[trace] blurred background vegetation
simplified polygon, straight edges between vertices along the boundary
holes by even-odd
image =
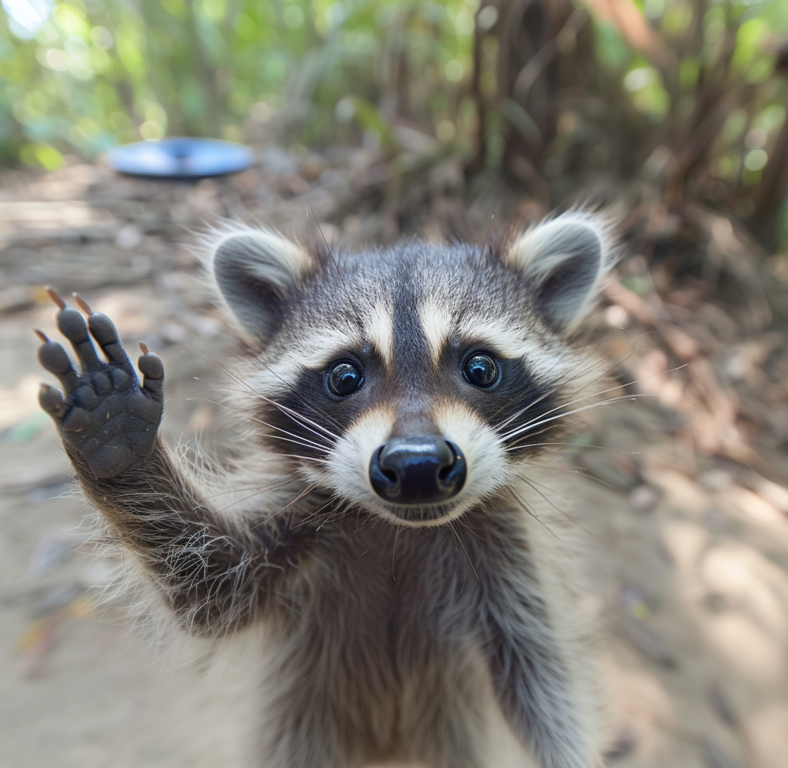
[[[645,199],[658,199],[669,217],[689,201],[742,221],[767,248],[788,247],[788,0],[443,0],[114,0],[2,0],[0,19],[0,163],[57,169],[69,154],[91,159],[116,144],[173,135],[209,136],[254,143],[277,141],[291,147],[363,146],[376,148],[393,161],[416,136],[426,141],[434,157],[461,156],[467,180],[500,174],[525,187],[547,208],[569,202],[577,192],[609,200],[629,189],[632,208]]]

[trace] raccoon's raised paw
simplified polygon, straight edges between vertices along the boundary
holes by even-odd
[[[43,343],[38,350],[38,357],[43,367],[59,378],[63,391],[43,383],[39,395],[40,406],[52,417],[65,444],[83,458],[97,478],[116,477],[133,464],[149,457],[155,446],[157,430],[162,417],[164,372],[161,359],[140,343],[143,354],[138,359],[139,371],[143,374],[142,383],[121,344],[115,326],[107,316],[93,311],[78,295],[75,300],[88,316],[86,321],[79,311],[66,305],[62,298],[50,289],[46,289],[59,308],[57,316],[58,328],[70,342],[79,362],[80,372],[75,371],[69,356],[60,344],[49,340],[41,331],[35,331]],[[97,355],[94,340],[105,355],[106,362]]]

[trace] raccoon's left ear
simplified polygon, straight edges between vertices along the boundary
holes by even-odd
[[[537,308],[551,327],[562,333],[568,334],[574,331],[595,304],[605,277],[614,261],[610,224],[604,217],[584,212],[569,212],[534,227],[516,239],[503,256],[506,262],[521,269],[524,275],[532,281],[535,287]]]

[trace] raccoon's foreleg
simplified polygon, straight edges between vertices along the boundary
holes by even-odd
[[[44,384],[39,395],[42,408],[53,418],[86,497],[102,513],[116,539],[137,556],[181,624],[200,634],[213,634],[234,628],[249,620],[258,606],[259,571],[269,564],[268,557],[277,542],[264,540],[271,532],[267,530],[253,541],[249,531],[237,530],[213,513],[206,503],[197,497],[188,480],[177,470],[157,432],[163,411],[163,367],[160,359],[144,348],[138,364],[143,377],[141,385],[109,318],[80,303],[89,314],[87,324],[81,314],[51,292],[60,309],[57,316],[58,328],[70,340],[81,366],[78,374],[62,346],[39,333],[44,342],[38,353],[43,367],[58,377],[64,392]],[[108,362],[98,358],[92,339],[100,346]]]
[[[546,600],[542,594],[538,578],[524,545],[518,549],[500,541],[497,575],[492,579],[484,609],[487,614],[488,648],[497,699],[514,732],[531,751],[541,768],[601,768],[591,693],[584,689],[584,680],[579,680],[570,655],[581,651],[556,629]]]

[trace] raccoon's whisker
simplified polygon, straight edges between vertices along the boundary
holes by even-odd
[[[258,392],[252,390],[257,397],[280,410],[284,414],[289,416],[294,420],[300,423],[309,430],[308,424],[312,426],[329,436],[333,440],[337,440],[338,436],[318,423],[313,421],[302,414],[297,412],[290,408]]]
[[[675,372],[687,367],[687,363],[673,368],[660,371],[626,383],[618,383],[613,386],[601,391],[590,394],[564,405],[569,406],[576,402],[581,402],[591,397],[595,397],[613,391],[637,384],[659,375]],[[612,369],[611,369],[589,383],[589,386],[600,378],[604,378]]]
[[[250,530],[254,530],[265,524],[296,503],[305,496],[313,491],[317,487],[317,483],[309,485],[288,503],[284,506],[257,524],[251,527]]]
[[[534,491],[540,495],[544,500],[558,512],[580,528],[582,530],[589,536],[596,539],[597,537],[589,531],[566,512],[562,510],[554,503],[528,479],[521,475],[520,480],[529,486]]]
[[[328,421],[338,429],[340,430],[344,427],[340,422],[326,411],[316,406],[307,400],[303,396],[299,394],[299,403],[304,407],[317,416],[325,419]],[[319,424],[315,424],[315,426],[320,426]]]
[[[277,483],[263,487],[252,485],[239,486],[212,494],[206,494],[203,498],[207,500],[217,498],[221,496],[230,494],[245,490],[254,490],[260,492],[264,492],[278,489],[279,488],[285,487],[289,484],[293,484],[292,478],[288,478]]]
[[[274,434],[270,434],[266,436],[272,439],[276,439],[300,446],[309,450],[317,450],[325,455],[329,455],[328,448],[315,444],[289,438]]]
[[[392,580],[396,582],[396,577],[395,558],[398,539],[400,531],[400,527],[396,525],[395,537],[394,544],[392,550],[392,558],[391,562],[392,570]]]
[[[225,511],[236,505],[255,497],[259,496],[270,491],[271,490],[276,488],[276,486],[271,486],[267,487],[258,489],[253,493],[240,499],[235,500],[221,509],[220,511]]]
[[[667,370],[656,373],[628,382],[621,384],[620,383],[601,391],[581,397],[558,406],[554,410],[560,410],[581,402],[587,402],[590,398],[599,396],[615,390],[635,385],[655,376],[673,372],[680,370],[688,364],[684,364]],[[589,386],[600,379],[608,375],[616,366],[613,366],[598,377],[589,382],[587,386]],[[573,379],[567,379],[563,384],[570,383]],[[554,411],[548,411],[543,416],[548,415]],[[639,396],[652,393],[641,393],[636,396]],[[632,396],[627,395],[621,397],[625,399]],[[503,436],[504,439],[509,436]],[[583,374],[581,372],[578,376]]]
[[[510,423],[525,412],[558,390],[557,386],[537,398],[511,416],[501,422],[493,427],[497,431],[498,431]],[[513,399],[510,403],[500,409],[496,413],[515,401]]]
[[[343,508],[339,505],[330,511],[326,518],[315,530],[318,531],[328,522],[335,513],[341,510],[340,516],[342,512],[346,512],[349,507],[350,506],[346,504]]]
[[[546,426],[538,431],[534,432],[529,432],[524,436],[519,438],[511,443],[509,447],[518,448],[525,448],[528,444],[521,442],[524,440],[537,437],[540,435],[551,432],[552,428],[551,426]]]
[[[559,377],[559,382],[549,390],[527,406],[526,409],[537,403],[560,389],[572,380]],[[492,415],[494,416],[507,408],[521,396],[515,396],[495,411]],[[597,363],[590,363],[587,368],[574,372],[573,379],[583,375],[586,370],[591,370]],[[553,372],[559,363],[557,360],[550,369],[544,372],[545,377],[549,380]],[[506,421],[496,428],[505,425]],[[515,418],[519,413],[512,417]]]
[[[316,415],[326,419],[340,429],[343,427],[338,421],[329,414],[321,409],[316,407],[313,403],[303,402],[303,405]],[[255,360],[284,384],[288,390],[291,386],[258,355]],[[250,392],[261,399],[268,400],[272,405],[279,406],[281,404],[272,401],[249,385],[244,382]],[[307,419],[315,427],[335,438],[336,436],[320,424]],[[305,419],[307,418],[301,414],[296,414]]]
[[[464,517],[461,517],[456,520],[461,526],[467,530],[474,536],[481,541],[485,541],[482,537],[477,531]]]
[[[290,432],[276,425],[267,422],[227,405],[206,399],[206,401],[220,407],[243,416],[255,422],[279,431],[295,439],[288,441],[297,443],[307,447],[313,447],[326,453],[333,446],[330,444],[319,444],[301,436]],[[269,435],[269,437],[281,439],[287,439],[276,435]],[[318,436],[325,439],[322,435]]]
[[[570,415],[605,405],[614,404],[621,401],[644,397],[659,397],[658,393],[635,393],[624,395],[595,403],[563,413],[535,423],[533,421],[521,426],[520,428],[513,430],[501,439],[509,439],[518,434],[525,432],[529,434],[532,429],[539,426]],[[572,402],[582,402],[588,398],[583,398]],[[673,398],[685,402],[691,402],[678,398]],[[564,407],[573,404],[568,402]],[[535,435],[541,434],[544,430],[541,432],[535,433]],[[547,415],[551,412],[548,412],[542,415]],[[519,440],[512,444],[515,445]],[[615,389],[618,387],[614,387],[610,389]]]
[[[336,435],[318,423],[309,419],[303,414],[288,408],[264,395],[250,386],[249,389],[254,395],[268,403],[277,407],[294,416],[304,420],[311,425],[332,437],[336,439]],[[323,410],[318,408],[313,403],[303,402],[304,406],[317,415],[326,419],[339,428],[341,428],[341,424]],[[283,379],[263,360],[257,356],[257,361],[273,375],[277,377],[289,389],[290,385]]]
[[[325,439],[325,435],[329,437],[332,443],[339,439],[338,435],[315,422],[310,419],[302,413],[290,409],[282,410],[286,406],[281,406],[281,403],[276,406],[285,414],[318,437]],[[341,425],[337,424],[338,428]],[[317,429],[321,430],[318,433]],[[334,422],[333,418],[331,421]]]
[[[460,546],[477,580],[480,581],[478,573],[476,570],[464,544],[461,537],[458,532],[454,527],[451,520],[450,522],[449,520],[448,525],[453,534]]]
[[[334,440],[338,439],[336,435],[322,426],[314,422],[269,398],[258,391],[239,376],[218,362],[209,357],[197,355],[197,356],[213,365],[223,372],[226,376],[234,381],[238,384],[246,391],[272,405],[278,408],[284,413],[292,418],[306,421],[302,425],[306,427],[306,423],[310,424],[326,434]],[[268,364],[258,356],[255,357],[256,361],[284,383],[286,383],[276,372],[272,370]],[[316,410],[316,412],[332,421],[333,421],[328,415]]]
[[[613,398],[612,398],[578,408],[540,420],[535,420],[519,427],[502,436],[502,439],[506,440],[542,425],[577,413],[618,402],[625,400],[629,400],[641,397],[654,397],[658,396],[650,393],[635,393]],[[559,409],[559,407],[542,415],[545,416]]]
[[[369,514],[365,514],[363,521],[359,527],[353,533],[357,533],[367,526],[372,524],[373,529],[376,524],[383,522],[374,516]],[[357,518],[357,522],[361,515],[364,510],[358,506],[356,508]]]
[[[255,361],[283,383],[286,389],[290,389],[290,384],[281,377],[260,355],[255,355]],[[338,427],[341,427],[338,421],[324,411],[317,407],[312,403],[308,403],[304,402],[304,405],[311,411],[321,417],[327,419]],[[265,395],[258,391],[247,382],[240,379],[236,379],[254,395],[268,401]],[[314,422],[309,422],[319,429],[328,432],[325,428]],[[271,403],[278,405],[280,403]]]
[[[597,362],[592,362],[578,371],[575,371],[571,377],[566,378],[562,377],[558,384],[530,403],[525,407],[503,421],[494,428],[499,430],[515,419],[531,407],[573,381],[583,376],[597,366]],[[624,361],[619,361],[588,383],[586,386],[589,386],[600,379],[605,377]],[[513,398],[494,412],[493,416],[510,406],[518,397]],[[572,402],[581,402],[594,395],[590,395]],[[558,410],[574,403],[566,403],[557,407]],[[628,384],[617,386],[630,386]],[[618,388],[612,386],[611,390]],[[555,368],[556,363],[551,370]]]
[[[311,425],[332,438],[336,439],[336,435],[332,432],[318,423],[313,421],[304,415],[278,402],[256,390],[250,387],[250,391],[258,398],[278,409],[283,413],[300,422],[305,426],[308,424]],[[328,414],[320,414],[326,416]]]
[[[564,501],[568,498],[554,489],[544,484],[538,482],[531,477],[527,477],[528,482],[537,488],[542,488]],[[545,468],[534,462],[527,462],[527,467],[540,470]],[[521,477],[518,473],[517,477]]]
[[[568,384],[584,375],[589,371],[596,367],[597,363],[593,362],[576,372],[569,378],[560,378],[559,383],[513,415],[509,417],[495,427],[494,428],[498,430],[505,426],[530,408]],[[493,416],[507,408],[518,399],[517,395],[494,412]],[[602,378],[610,372],[606,371],[598,377],[589,382],[589,385]],[[555,363],[551,371],[559,364]],[[557,408],[564,407],[568,404],[564,404]],[[614,366],[609,370],[613,370]]]
[[[572,474],[580,476],[593,481],[611,490],[615,490],[614,486],[596,476],[591,474],[582,467],[574,465],[563,467],[553,467],[541,465],[534,463],[530,463],[529,465],[541,471],[547,471],[566,474]]]
[[[334,494],[332,494],[328,501],[297,524],[292,527],[296,528],[306,524],[319,515],[321,511],[331,504],[336,502],[340,499]]]
[[[330,444],[318,443],[314,441],[286,430],[275,425],[252,416],[248,416],[251,420],[278,431],[289,436],[302,445],[313,447],[324,452],[328,452],[333,446]],[[275,437],[283,440],[279,435],[269,435],[269,437]]]
[[[627,455],[640,455],[640,452],[634,451],[630,451],[599,445],[582,443],[552,441],[554,442],[532,443],[517,446],[516,444],[505,449],[507,451],[522,450],[528,448],[556,446],[570,446],[584,448],[591,448],[621,453]]]
[[[499,430],[536,404],[553,394],[572,380],[569,380],[563,380],[554,387],[505,420],[494,428]],[[570,402],[561,404],[539,416],[535,417],[536,419],[562,409],[578,402],[584,402],[594,395],[590,395]],[[514,399],[506,405],[502,407],[499,411],[508,406],[514,401]],[[574,377],[576,378],[583,374],[582,371]],[[501,439],[506,439],[507,435],[503,435]]]
[[[305,437],[290,432],[278,426],[255,417],[249,416],[250,419],[264,425],[290,436],[298,440],[303,444],[308,444],[325,451],[333,447],[333,443],[327,441],[324,443],[318,443]],[[312,430],[308,430],[316,435],[321,439],[325,441],[327,439]]]
[[[526,502],[512,487],[507,489],[515,502],[519,504],[522,509],[530,516],[534,519],[554,537],[558,540],[562,541],[549,526],[540,519],[528,506]]]
[[[298,460],[309,461],[326,465],[330,463],[328,460],[321,458],[302,455],[294,454],[275,454],[282,458],[289,458]]]
[[[390,539],[391,531],[391,524],[388,524],[386,529],[382,535],[365,550],[362,552],[362,556],[364,556],[381,543],[387,535]],[[373,523],[372,531],[374,529],[374,525],[378,524],[383,521],[379,519]]]

